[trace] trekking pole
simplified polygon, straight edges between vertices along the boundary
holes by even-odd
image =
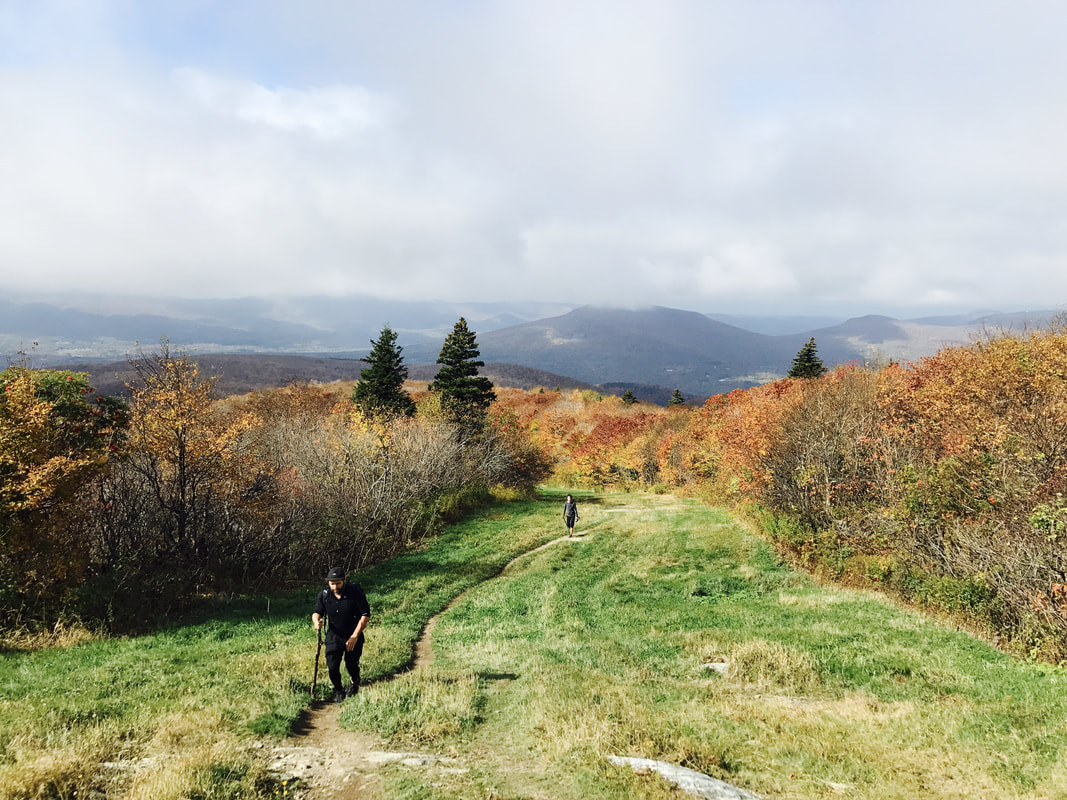
[[[323,644],[322,625],[321,621],[317,632],[318,634],[318,642],[314,665],[313,679],[311,689],[311,699],[313,703],[315,699],[315,693],[317,682],[317,676],[319,663],[319,659]]]

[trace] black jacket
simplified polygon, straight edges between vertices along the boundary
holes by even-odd
[[[328,617],[327,632],[327,639],[333,637],[344,641],[351,637],[361,617],[370,615],[370,609],[365,593],[359,584],[346,582],[342,585],[341,597],[337,598],[329,588],[323,589],[317,597],[314,613]]]

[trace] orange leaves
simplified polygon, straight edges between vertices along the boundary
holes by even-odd
[[[582,476],[589,477],[597,476],[610,481],[613,473],[634,478],[639,477],[644,465],[644,455],[638,448],[640,438],[650,430],[659,415],[642,411],[636,411],[624,414],[614,413],[609,408],[592,415],[592,429],[573,450],[571,454],[572,462]]]
[[[735,484],[741,492],[756,491],[767,484],[769,477],[761,467],[761,461],[771,449],[778,435],[780,423],[787,412],[799,402],[805,380],[785,379],[747,390],[736,390],[726,395],[709,398],[702,410],[697,425],[703,437],[713,439],[719,454],[718,462],[723,473],[716,478],[728,484]]]

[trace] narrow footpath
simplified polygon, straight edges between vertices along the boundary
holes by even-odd
[[[316,701],[298,719],[289,738],[273,747],[268,757],[271,771],[287,780],[285,797],[301,800],[376,800],[380,795],[377,771],[385,764],[400,762],[410,766],[430,769],[459,770],[465,769],[453,760],[435,755],[384,750],[382,740],[371,735],[342,728],[339,723],[340,705]],[[438,620],[467,594],[468,589],[458,595],[440,612],[427,621],[414,647],[413,670],[424,669],[433,663],[432,636]],[[540,551],[563,542],[584,538],[587,534],[578,534],[572,539],[561,536],[517,556],[507,563],[496,577],[506,574],[519,562]]]

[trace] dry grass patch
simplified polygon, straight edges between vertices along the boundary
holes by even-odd
[[[730,653],[728,676],[752,683],[777,687],[797,692],[807,692],[817,689],[821,683],[814,661],[808,653],[760,639],[754,639],[735,646]]]
[[[59,623],[50,631],[33,632],[26,630],[10,630],[0,632],[0,651],[33,651],[45,649],[61,649],[86,643],[103,637],[79,625],[66,625]]]
[[[102,791],[106,785],[94,768],[97,763],[107,759],[111,753],[109,737],[98,737],[91,741],[81,741],[76,746],[57,748],[44,752],[37,750],[23,752],[18,742],[13,742],[7,753],[12,762],[0,768],[0,797],[4,800],[22,800],[26,798],[71,798],[91,796],[94,791]]]

